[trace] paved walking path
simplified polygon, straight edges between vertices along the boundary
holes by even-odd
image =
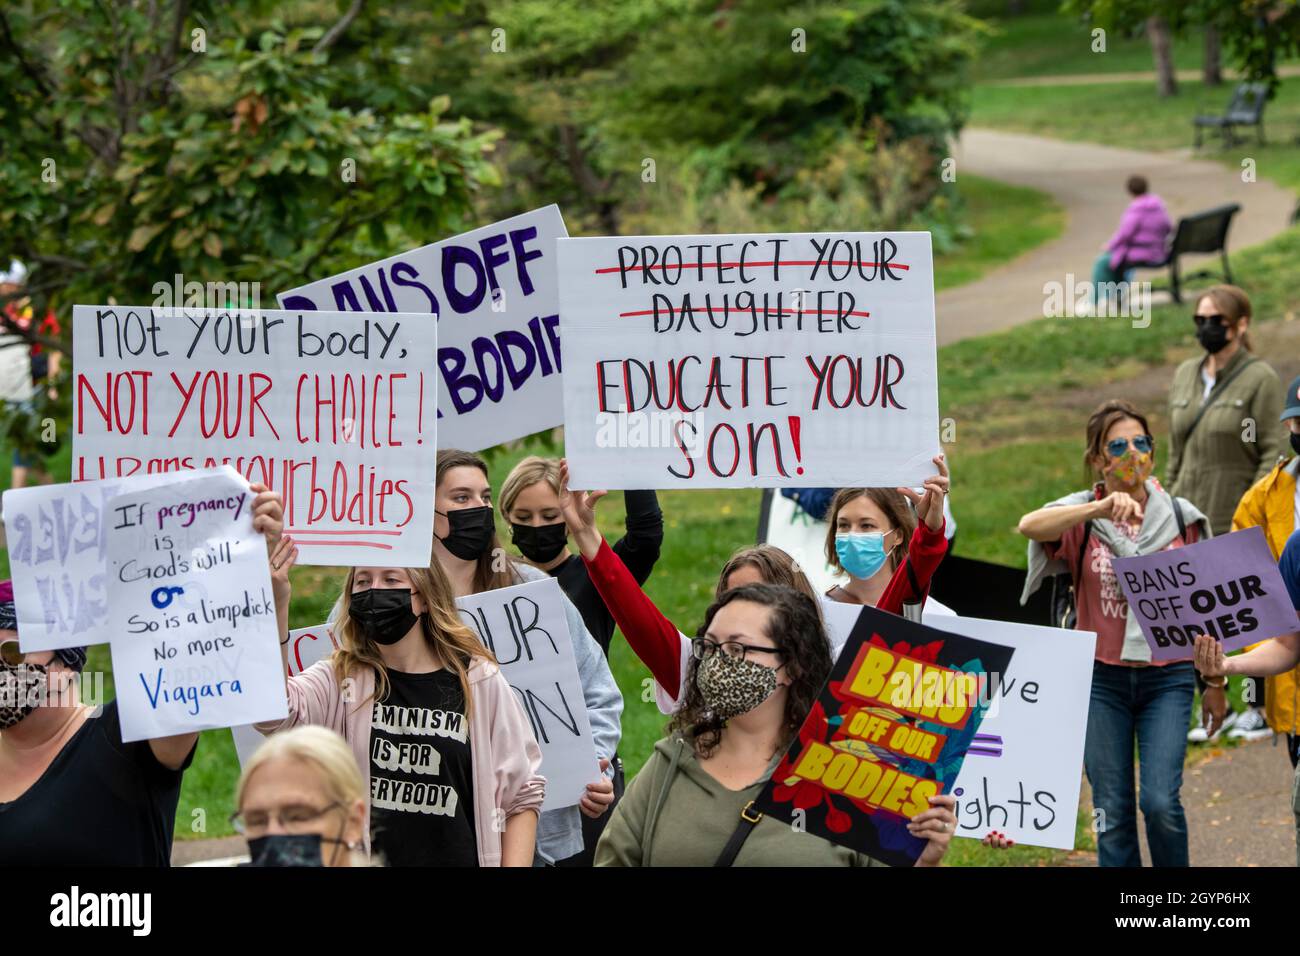
[[[1155,71],[1129,71],[1122,72],[1087,74],[1066,74],[1054,76],[1040,76],[984,81],[984,85],[1008,87],[1032,87],[1066,85],[1100,85],[1145,82],[1156,83]],[[1179,83],[1192,83],[1201,80],[1202,71],[1198,69],[1184,69],[1176,71],[1176,77]],[[1231,70],[1223,70],[1223,101],[1225,106],[1230,97],[1237,74]],[[1277,73],[1280,78],[1300,76],[1300,64],[1290,64],[1279,67]]]
[[[1129,198],[1123,187],[1128,176],[1137,172],[1148,177],[1154,191],[1164,199],[1173,218],[1234,201],[1243,207],[1232,223],[1228,241],[1229,253],[1266,240],[1286,229],[1296,204],[1296,195],[1262,178],[1252,183],[1242,182],[1240,170],[1215,161],[1194,159],[1182,152],[1156,153],[970,127],[963,134],[955,154],[958,176],[965,172],[1048,192],[1062,205],[1068,217],[1065,231],[1059,238],[1034,249],[976,281],[938,294],[937,301],[938,340],[943,344],[1007,328],[1044,315],[1044,283],[1086,282],[1090,280],[1093,261],[1116,227]],[[1217,261],[1217,257],[1188,257],[1183,260],[1183,273],[1197,270],[1200,262]],[[1140,272],[1139,279],[1157,279],[1158,272]]]

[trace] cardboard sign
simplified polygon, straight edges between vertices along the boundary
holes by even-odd
[[[1130,558],[1114,558],[1113,565],[1122,593],[1140,625],[1156,660],[1181,660],[1193,658],[1195,634],[1206,633],[1221,640],[1226,652],[1297,630],[1300,623],[1261,527],[1253,527],[1186,546]]]
[[[230,465],[249,480],[284,493],[286,531],[297,539],[302,564],[424,566],[431,556],[437,442],[433,355],[437,323],[428,315],[367,316],[335,312],[170,310],[121,306],[75,306],[74,311],[73,479],[77,481]]]
[[[287,677],[296,676],[314,664],[329,657],[338,646],[328,626],[323,624],[318,626],[291,630],[289,634]],[[250,724],[231,728],[238,759],[242,767],[266,738]]]
[[[584,794],[586,785],[599,779],[599,765],[559,584],[550,578],[458,598],[457,603],[462,616],[496,657],[505,676],[528,717],[542,753],[541,772],[547,780],[543,811],[576,805]]]
[[[793,824],[797,818],[808,831],[894,866],[913,866],[929,842],[912,836],[905,827],[910,818],[930,808],[927,798],[951,791],[983,717],[1014,654],[1009,648],[915,624],[889,613],[865,606],[822,691],[790,747],[756,801],[761,811]]]
[[[576,488],[644,488],[828,486],[919,486],[935,469],[930,459],[939,451],[935,325],[930,235],[926,233],[849,233],[595,238],[560,240],[561,326],[566,347],[565,421],[566,453]]]
[[[277,299],[285,309],[428,313],[438,317],[438,342],[426,342],[425,359],[437,363],[437,401],[441,447],[475,451],[556,426],[563,422],[558,297],[555,260],[556,241],[567,235],[558,207],[551,205],[284,292]]]
[[[1073,850],[1074,844],[1096,639],[1095,633],[952,616],[938,625],[946,631],[1012,648],[1015,654],[966,755],[952,792],[957,798],[957,835],[981,840],[994,828],[1019,844]]]
[[[20,646],[24,653],[109,642],[107,537],[110,503],[117,494],[152,489],[173,480],[172,475],[154,474],[119,480],[42,485],[4,491],[2,508],[14,591]]]
[[[110,504],[111,521],[106,531],[109,566],[108,602],[113,666],[124,742],[284,718],[287,712],[279,656],[279,640],[264,536],[255,530],[249,507],[254,496],[242,478],[229,467],[197,477],[180,476],[152,490],[119,495]]]

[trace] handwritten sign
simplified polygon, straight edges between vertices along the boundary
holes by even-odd
[[[73,479],[78,481],[230,465],[247,479],[283,492],[287,531],[297,539],[304,564],[353,565],[382,561],[393,566],[425,566],[431,555],[437,441],[433,357],[437,323],[428,315],[367,316],[335,312],[168,310],[122,306],[75,306],[74,311]]]
[[[1183,547],[1141,556],[1114,559],[1113,564],[1119,585],[1157,660],[1192,659],[1196,633],[1206,633],[1221,640],[1227,652],[1299,629],[1300,623],[1261,528],[1253,527]]]
[[[20,646],[24,653],[109,642],[107,540],[109,502],[118,494],[155,488],[172,480],[170,475],[154,474],[119,480],[42,485],[4,491],[2,508],[14,591]]]
[[[642,488],[920,485],[934,470],[930,460],[938,451],[938,405],[931,245],[928,232],[636,237],[560,240],[561,331],[566,345],[565,423],[566,451],[575,488]]]
[[[189,478],[179,477],[152,490],[119,495],[111,502],[112,522],[107,530],[110,583],[108,588],[113,666],[124,741],[134,741],[286,717],[276,618],[264,537],[254,529],[250,510],[253,494],[239,475],[227,467],[218,473]]]
[[[586,785],[598,779],[600,771],[559,585],[552,578],[457,598],[462,617],[495,655],[506,678],[527,715],[542,752],[541,772],[547,781],[543,811],[576,805],[584,794]]]
[[[294,677],[316,663],[329,657],[338,646],[328,626],[323,624],[313,627],[297,629],[289,631],[287,677]],[[238,761],[243,766],[266,738],[250,724],[231,728]]]
[[[426,356],[437,359],[437,403],[442,446],[474,451],[556,426],[563,422],[558,296],[555,267],[556,240],[568,235],[557,206],[551,205],[284,292],[277,297],[283,309],[336,309],[345,311],[430,313],[438,317],[439,341],[427,343]]]
[[[835,662],[828,681],[790,747],[756,801],[762,812],[792,823],[799,818],[808,831],[894,866],[913,866],[927,843],[909,834],[905,826],[910,818],[929,808],[928,797],[950,792],[1013,653],[1009,648],[932,628],[865,606],[849,638]]]

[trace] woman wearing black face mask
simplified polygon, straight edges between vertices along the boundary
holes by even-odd
[[[1247,490],[1270,473],[1284,448],[1284,430],[1278,425],[1282,406],[1282,386],[1274,369],[1253,354],[1248,328],[1253,311],[1245,291],[1230,284],[1211,287],[1199,298],[1193,318],[1196,337],[1205,354],[1183,362],[1176,371],[1170,391],[1170,451],[1166,471],[1170,493],[1190,501],[1205,513],[1215,534],[1230,532],[1234,513]],[[1202,742],[1237,719],[1221,707],[1218,693],[1211,694],[1210,708],[1216,717],[1228,716],[1228,724],[1215,727],[1220,721],[1208,719],[1205,706],[1196,710],[1202,721],[1188,733],[1189,742]],[[1204,698],[1207,688],[1197,680]]]
[[[547,578],[545,571],[510,558],[496,537],[487,465],[477,454],[451,449],[438,451],[435,490],[434,559],[446,573],[457,597]],[[580,805],[545,811],[538,825],[537,865],[547,865],[574,857],[584,850],[582,817],[596,818],[607,812],[614,799],[613,766],[621,730],[622,697],[604,655],[571,600],[564,598],[566,618],[602,776],[588,785]]]

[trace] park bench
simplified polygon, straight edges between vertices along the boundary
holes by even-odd
[[[1202,129],[1218,129],[1223,138],[1225,148],[1237,142],[1234,131],[1237,126],[1255,126],[1259,143],[1264,143],[1263,126],[1263,112],[1267,97],[1267,85],[1260,83],[1243,83],[1237,87],[1225,112],[1221,115],[1199,115],[1194,118],[1195,147],[1200,148]]]
[[[1232,218],[1241,209],[1240,205],[1234,203],[1217,207],[1183,217],[1178,222],[1164,259],[1157,261],[1128,264],[1131,269],[1149,269],[1170,268],[1171,295],[1174,302],[1181,302],[1181,284],[1183,279],[1208,277],[1213,274],[1207,269],[1187,276],[1180,276],[1178,260],[1181,255],[1196,253],[1220,253],[1225,281],[1231,284],[1232,280],[1226,249],[1227,235]]]

